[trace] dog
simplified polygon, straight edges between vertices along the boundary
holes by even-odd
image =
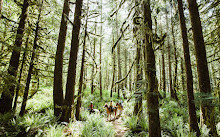
[[[119,115],[121,115],[123,110],[123,106],[122,103],[116,103],[117,110],[119,110]]]
[[[111,119],[111,114],[113,114],[114,112],[115,116],[115,118],[116,120],[117,108],[116,106],[110,107],[112,106],[108,106],[107,102],[104,106],[106,108],[107,116],[107,121],[110,115],[110,121]]]

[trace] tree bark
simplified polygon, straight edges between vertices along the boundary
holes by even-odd
[[[23,6],[22,9],[21,17],[19,23],[19,25],[17,31],[15,43],[12,54],[10,60],[8,71],[8,74],[14,78],[15,79],[16,79],[18,67],[19,66],[20,50],[20,49],[22,45],[22,40],[24,33],[25,25],[27,16],[28,4],[29,6],[28,0],[24,0]],[[4,113],[8,112],[12,110],[12,105],[14,94],[15,86],[16,85],[12,84],[8,86],[8,90],[3,92],[1,96],[0,103],[0,113]]]
[[[182,90],[185,91],[185,80],[184,67],[184,62],[182,57],[181,60],[181,70],[182,84]]]
[[[75,113],[76,120],[80,120],[80,115],[81,99],[82,94],[83,80],[84,71],[85,57],[86,45],[87,29],[87,17],[86,18],[85,30],[84,39],[83,46],[82,59],[80,76],[79,83],[78,95],[76,107],[76,115]],[[88,16],[88,8],[87,10],[87,14],[86,16]],[[87,5],[88,7],[88,4]]]
[[[146,32],[145,37],[144,57],[145,72],[145,76],[147,80],[147,86],[146,84],[147,90],[147,107],[148,113],[149,137],[161,137],[161,131],[159,114],[159,110],[158,93],[158,84],[156,79],[156,75],[155,56],[154,51],[152,47],[152,39],[150,35],[152,35],[149,33],[152,33],[152,21],[151,17],[150,0],[145,0],[144,3],[144,24],[146,24],[146,27],[149,28],[150,32]]]
[[[162,51],[162,81],[163,81],[162,85],[162,89],[164,92],[164,98],[166,98],[166,82],[165,69],[165,64],[164,51],[164,46],[163,44]]]
[[[65,45],[67,30],[67,17],[68,19],[70,9],[69,8],[69,0],[64,0],[63,11],[61,21],[60,30],[59,35],[57,48],[55,60],[54,76],[53,93],[54,112],[54,114],[57,118],[58,117],[60,116],[62,112],[63,98],[63,58],[64,58],[63,56]]]
[[[117,47],[117,60],[118,66],[117,64],[118,68],[118,79],[119,81],[122,77],[121,72],[121,67],[120,54],[120,44],[118,44]],[[120,92],[122,84],[120,84],[122,83],[118,84],[118,90],[117,88],[118,92],[118,98],[120,98]]]
[[[39,29],[39,25],[41,14],[41,10],[40,8],[40,13],[39,13],[37,22],[36,23],[35,35],[33,49],[31,59],[29,68],[28,72],[28,76],[27,77],[25,89],[23,97],[23,100],[21,108],[19,115],[22,116],[24,115],[25,111],[25,109],[27,101],[29,90],[31,80],[32,72],[33,74],[34,62],[36,54],[37,46],[38,34],[40,27]]]
[[[173,95],[172,95],[174,99],[178,101],[177,92],[176,94],[177,90],[177,67],[178,63],[177,56],[176,47],[175,38],[174,34],[175,36],[174,31],[174,23],[173,25],[174,19],[171,24],[172,24],[171,28],[173,40],[174,54],[175,63],[174,74],[173,90]]]
[[[135,96],[135,100],[134,111],[134,115],[138,115],[136,116],[140,117],[142,113],[142,89],[141,91],[142,83],[143,75],[141,66],[140,61],[141,63],[141,48],[137,43],[137,53],[136,68],[136,76],[137,74],[136,78],[135,93],[134,92]]]
[[[115,65],[116,67],[115,54],[115,49],[112,54],[113,63],[112,68],[113,73],[112,74],[112,82],[110,94],[110,96],[111,98],[114,91],[115,87],[114,88],[115,78],[116,69]],[[112,41],[114,45],[114,37],[113,28],[112,30],[112,37],[113,35]]]
[[[205,123],[209,129],[210,127],[210,135],[216,137],[218,136],[215,125],[214,110],[213,106],[211,106],[212,102],[212,99],[206,99],[208,95],[208,97],[212,96],[211,93],[210,80],[209,76],[209,72],[207,64],[206,51],[205,46],[202,29],[199,13],[197,4],[196,0],[186,0],[188,1],[190,17],[191,21],[193,36],[194,43],[196,56],[197,68],[199,83],[199,88],[202,95],[201,96],[201,105],[202,117],[204,121],[204,125]]]
[[[94,71],[95,67],[95,63],[94,61],[92,68],[91,81],[91,94],[93,94],[95,89],[94,82]],[[94,36],[93,43],[94,41],[93,46],[93,58],[95,62],[95,57],[96,49],[95,51],[97,38],[95,37]],[[95,35],[96,33],[96,29],[97,31],[96,26],[97,28],[97,23],[95,23]]]
[[[0,0],[0,20],[1,18],[2,13],[1,15],[1,13],[3,5],[3,0]]]
[[[178,0],[178,7],[180,23],[182,37],[183,43],[184,56],[185,64],[186,75],[187,87],[187,97],[188,105],[189,121],[190,131],[192,132],[194,131],[198,137],[200,136],[200,131],[198,125],[196,114],[195,102],[194,101],[193,84],[193,77],[192,73],[190,57],[189,46],[188,40],[187,31],[184,14],[183,7],[183,5],[182,0]]]
[[[100,65],[100,69],[99,82],[100,86],[99,84],[100,88],[100,96],[102,99],[102,25],[101,23],[100,34],[101,35],[100,42],[100,61],[99,59]],[[101,1],[101,21],[99,22],[102,22],[102,13],[103,15],[102,10],[102,0]]]
[[[18,79],[18,83],[16,89],[14,103],[13,107],[13,111],[15,112],[17,105],[18,94],[20,89],[21,80],[22,76],[23,68],[26,61],[26,57],[27,49],[29,41],[29,37],[27,37],[26,42],[26,44],[24,52],[22,58],[22,62],[20,70],[19,78]]]
[[[127,55],[127,49],[125,47],[124,51],[125,63],[124,61],[125,66],[124,64],[125,69],[124,70],[126,75],[127,73],[127,60],[128,56]],[[124,82],[124,88],[127,89],[127,77]]]
[[[66,88],[65,100],[64,101],[63,112],[62,116],[64,121],[69,122],[71,117],[72,106],[74,103],[75,84],[76,75],[76,71],[77,57],[79,45],[79,36],[81,21],[81,16],[82,10],[83,0],[76,0],[75,5],[74,21],[73,23],[72,36],[71,45],[69,62],[67,79]]]
[[[168,68],[169,76],[168,74],[169,78],[169,90],[171,95],[172,96],[170,97],[175,99],[173,88],[172,79],[172,74],[171,69],[172,71],[171,64],[171,53],[170,55],[171,50],[170,46],[169,37],[167,37],[167,43],[168,57]],[[168,14],[167,16],[168,12],[167,10],[166,12],[166,19],[167,33],[167,35],[169,30],[168,21]]]

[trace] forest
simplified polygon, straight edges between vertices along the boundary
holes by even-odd
[[[0,137],[7,137],[143,137],[220,137],[220,131],[220,0],[214,0],[0,0]]]

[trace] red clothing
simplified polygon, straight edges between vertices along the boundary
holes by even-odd
[[[91,104],[90,107],[91,110],[93,110],[93,104]]]

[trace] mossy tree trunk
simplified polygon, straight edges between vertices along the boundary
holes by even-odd
[[[152,34],[152,21],[151,17],[150,0],[144,0],[143,6],[144,8],[144,24],[146,24],[146,30],[145,39],[144,54],[144,60],[145,76],[147,80],[147,86],[146,84],[147,90],[147,94],[146,92],[147,100],[148,119],[149,131],[149,137],[161,137],[161,131],[159,114],[159,110],[158,93],[158,84],[156,79],[156,75],[155,56],[154,51],[152,46],[153,46],[151,34]]]
[[[183,5],[182,0],[178,0],[178,7],[180,23],[182,37],[183,43],[184,58],[185,62],[186,77],[187,85],[187,98],[188,104],[189,122],[189,127],[191,132],[196,132],[197,136],[199,137],[200,135],[200,131],[198,125],[196,114],[195,102],[194,101],[193,84],[193,78],[191,66],[190,54],[189,49],[189,45],[188,40],[187,31],[184,14],[183,7]]]
[[[29,89],[32,75],[34,67],[35,64],[34,64],[36,56],[37,49],[38,47],[37,43],[38,39],[38,35],[40,28],[39,24],[40,22],[41,14],[42,6],[44,5],[40,5],[39,13],[38,18],[36,23],[35,36],[34,41],[32,54],[30,62],[29,70],[28,71],[27,78],[26,82],[25,89],[23,97],[23,99],[20,112],[19,115],[22,116],[24,115],[27,101],[28,97]],[[43,4],[43,0],[42,3],[40,4]]]
[[[69,8],[69,0],[64,0],[63,11],[61,21],[60,30],[59,34],[58,41],[57,49],[55,59],[54,75],[53,92],[53,96],[54,110],[54,114],[57,118],[58,117],[61,115],[63,102],[63,58],[64,58],[63,56],[65,45],[67,30],[67,17],[68,19],[70,9]]]
[[[24,51],[22,58],[22,61],[19,74],[17,88],[16,86],[15,96],[13,108],[14,113],[15,112],[17,105],[18,94],[19,94],[20,87],[22,76],[23,69],[26,61],[26,57],[29,40],[29,36],[28,38],[27,36],[26,43]]]
[[[28,8],[29,4],[29,0],[24,0],[22,8],[21,16],[20,19],[17,31],[15,42],[12,53],[9,64],[8,73],[14,79],[16,79],[18,67],[19,67],[20,49],[21,49],[24,33],[26,21]],[[6,90],[2,93],[0,101],[0,113],[4,113],[9,112],[12,110],[12,104],[14,95],[15,85],[13,84],[9,84],[7,88],[9,90]]]
[[[213,106],[211,106],[212,102],[212,99],[207,99],[207,97],[209,98],[212,96],[211,91],[210,80],[209,76],[209,72],[207,62],[206,51],[205,46],[202,29],[200,18],[199,14],[198,7],[196,0],[187,0],[188,2],[189,11],[190,15],[191,23],[192,27],[193,37],[196,54],[197,69],[199,82],[199,89],[201,93],[201,106],[202,120],[200,121],[204,121],[204,125],[205,123],[209,129],[210,127],[210,135],[217,137],[218,135],[216,129],[215,123],[215,119],[214,115],[215,115]]]
[[[81,16],[82,10],[83,0],[76,0],[75,5],[74,21],[73,23],[72,36],[71,45],[69,62],[67,78],[66,89],[65,99],[64,101],[62,117],[63,121],[69,122],[71,117],[72,108],[74,104],[75,83],[76,75],[76,70],[77,58],[79,46],[79,37],[81,22]]]
[[[82,56],[81,65],[80,77],[79,82],[79,84],[78,88],[79,86],[78,93],[76,108],[76,115],[75,113],[76,120],[80,120],[80,114],[81,100],[82,96],[83,82],[84,71],[85,61],[85,57],[86,45],[87,29],[87,18],[89,17],[86,17],[85,31],[84,35],[83,46]],[[86,16],[88,16],[88,10],[87,8],[87,12]],[[88,7],[88,4],[87,5]]]

